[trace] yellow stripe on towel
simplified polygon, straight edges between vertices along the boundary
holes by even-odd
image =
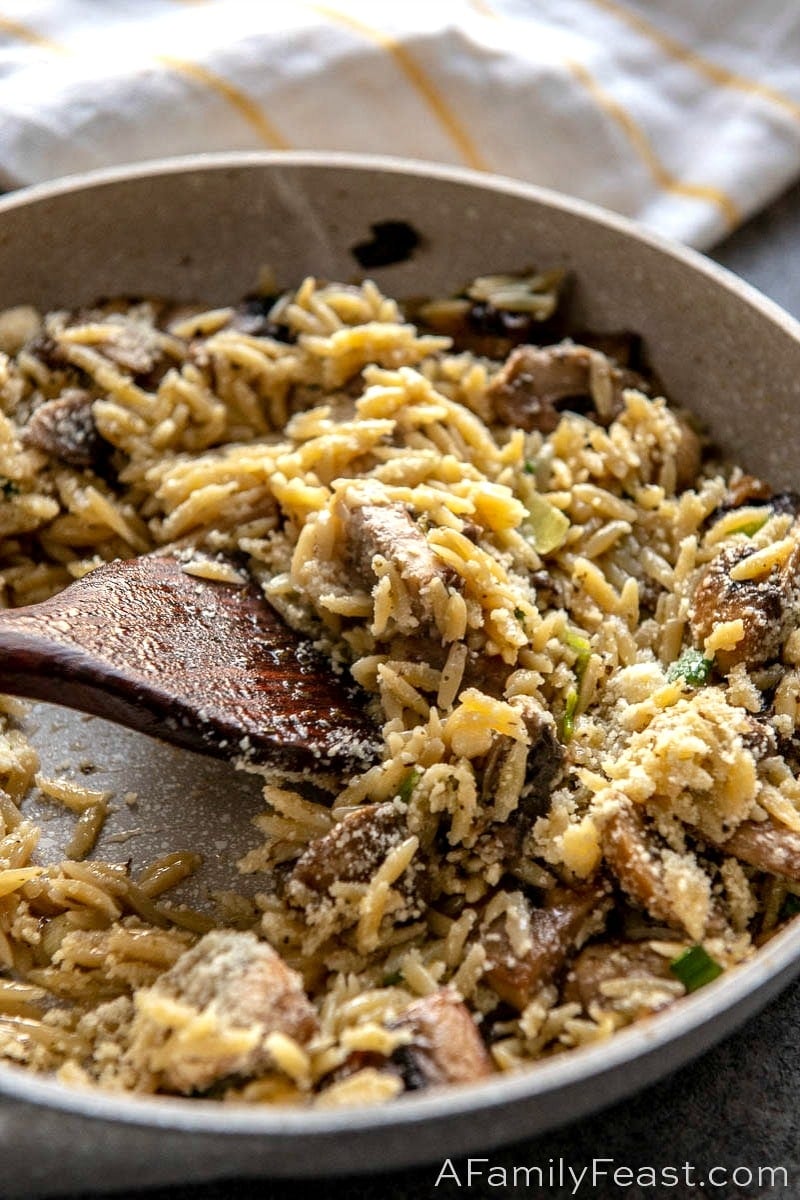
[[[474,169],[486,171],[488,166],[472,139],[449,105],[439,89],[404,46],[389,34],[367,25],[350,15],[328,6],[315,4],[310,6],[319,14],[340,25],[366,38],[389,54],[400,71],[428,108],[456,146],[464,161]]]
[[[0,15],[0,36],[4,35],[25,42],[30,45],[61,55],[67,55],[71,52],[67,47],[39,33],[34,29],[24,23]]]
[[[712,204],[720,210],[728,229],[733,230],[740,222],[743,216],[734,201],[720,189],[713,186],[682,181],[669,171],[656,153],[643,129],[612,95],[603,88],[583,64],[568,59],[566,65],[574,77],[589,93],[595,101],[617,124],[625,134],[634,150],[647,168],[654,182],[661,188],[671,194]]]
[[[290,144],[269,119],[255,100],[238,87],[201,64],[167,55],[159,55],[157,61],[168,68],[213,92],[227,102],[257,132],[263,143],[272,149],[286,150],[291,148]]]
[[[668,56],[693,69],[715,84],[737,90],[749,95],[758,97],[782,109],[796,120],[800,120],[800,104],[766,84],[750,79],[704,57],[624,6],[611,0],[589,0],[595,5],[625,23],[643,37],[653,42]]]

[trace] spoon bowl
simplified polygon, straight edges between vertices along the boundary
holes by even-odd
[[[198,575],[180,554],[163,552],[102,565],[45,602],[0,613],[0,691],[62,705],[105,718],[200,753],[296,771],[311,770],[323,778],[377,757],[379,743],[354,686],[349,689],[307,639],[289,628],[244,574],[235,582],[221,582]]]

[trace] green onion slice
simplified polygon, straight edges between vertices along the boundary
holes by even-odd
[[[729,534],[739,533],[751,538],[764,526],[771,515],[770,509],[766,509],[764,513],[763,517],[750,520],[745,522],[738,526],[734,526],[728,530]]]
[[[406,775],[401,783],[397,794],[400,800],[406,803],[410,800],[412,794],[417,784],[422,776],[422,772],[416,769],[411,769]]]
[[[533,544],[539,554],[548,554],[562,546],[566,538],[570,525],[568,517],[538,494],[533,494],[528,501],[528,516],[522,524],[522,532]]]
[[[669,969],[684,986],[688,994],[711,982],[723,973],[724,968],[710,956],[702,946],[696,945],[689,948],[671,963]]]
[[[578,693],[572,688],[566,698],[565,708],[562,720],[562,737],[565,742],[569,742],[574,734],[574,724],[578,701]]]
[[[713,661],[705,657],[700,650],[690,648],[684,651],[679,658],[670,665],[667,671],[667,678],[670,683],[680,680],[693,687],[703,687],[708,681]]]
[[[562,634],[562,638],[565,644],[575,652],[576,656],[574,668],[579,686],[582,681],[591,655],[591,646],[589,640],[582,634],[577,631],[567,627]]]

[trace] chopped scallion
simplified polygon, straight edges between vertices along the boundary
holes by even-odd
[[[708,681],[713,662],[705,657],[701,651],[691,648],[684,651],[678,659],[669,666],[667,673],[667,678],[669,682],[683,681],[691,687],[703,687]]]
[[[751,538],[765,525],[771,514],[771,510],[766,509],[763,516],[743,523],[739,526],[735,526],[727,530],[729,534],[739,533]]]
[[[417,784],[422,776],[421,772],[415,769],[411,769],[404,778],[399,788],[397,795],[402,802],[408,803]]]
[[[578,693],[573,689],[567,694],[561,729],[563,742],[569,742],[574,734],[574,724],[578,701]]]
[[[522,525],[522,532],[533,544],[537,552],[541,554],[551,553],[560,547],[565,541],[570,524],[566,515],[538,494],[533,494],[528,501],[528,516]]]
[[[683,952],[680,956],[670,963],[670,970],[683,985],[688,993],[695,991],[711,982],[723,973],[724,968],[710,956],[702,946],[696,945]]]
[[[800,896],[790,893],[786,895],[781,912],[781,919],[788,919],[800,914]]]
[[[388,987],[396,986],[403,982],[403,976],[401,971],[398,970],[384,976],[381,986]]]
[[[582,681],[591,656],[591,646],[588,639],[583,635],[574,630],[567,627],[562,635],[564,643],[576,653],[574,669],[579,686]]]

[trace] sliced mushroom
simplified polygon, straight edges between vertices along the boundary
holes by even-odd
[[[603,849],[606,863],[626,894],[655,918],[673,926],[680,925],[666,899],[662,868],[658,851],[649,838],[643,816],[628,800],[620,800],[619,805],[604,826]]]
[[[524,855],[526,838],[534,823],[517,809],[506,820],[489,823],[476,839],[473,851],[487,869],[498,864],[503,874],[514,874],[524,861]]]
[[[213,931],[184,953],[153,987],[139,993],[131,1053],[144,1059],[143,1065],[161,1075],[167,1088],[185,1093],[204,1091],[219,1080],[232,1075],[250,1076],[274,1065],[264,1043],[268,1034],[279,1031],[304,1045],[318,1029],[317,1012],[305,993],[300,975],[290,969],[269,945],[247,932]]]
[[[482,932],[481,941],[487,956],[486,980],[501,999],[522,1011],[540,988],[550,983],[561,971],[574,951],[604,923],[607,906],[604,889],[600,886],[592,886],[579,890],[558,887],[547,893],[542,908],[528,910],[528,929],[522,934],[527,948],[515,948],[508,930],[505,915],[498,917]]]
[[[745,747],[753,756],[757,762],[776,754],[778,750],[778,739],[774,728],[769,722],[747,713],[746,718],[747,729],[742,734],[742,741]]]
[[[524,711],[523,716],[530,738],[529,747],[506,735],[496,734],[483,765],[481,792],[483,804],[490,804],[498,793],[507,789],[520,794],[520,810],[530,817],[539,817],[547,807],[553,787],[561,772],[564,759],[564,749],[557,737],[555,723],[550,713],[529,709]]]
[[[578,1001],[587,1013],[592,1004],[602,1008],[609,1007],[609,992],[603,988],[612,981],[623,980],[633,990],[637,983],[648,983],[674,979],[669,970],[669,959],[653,950],[648,942],[611,942],[587,945],[573,961],[563,992],[564,1001]],[[654,1011],[669,1004],[674,997],[666,990],[656,1002],[647,1005],[644,1011]]]
[[[329,893],[330,888],[337,882],[365,882],[369,880],[393,848],[409,836],[404,816],[391,801],[380,805],[366,805],[350,813],[328,833],[312,841],[294,865],[287,887],[287,895],[291,902],[301,906]]]
[[[769,502],[772,495],[772,490],[766,482],[752,475],[739,473],[729,483],[727,495],[717,511],[717,514],[747,505],[758,504]]]
[[[564,747],[558,739],[554,719],[549,712],[525,709],[523,715],[530,739],[524,785],[520,797],[520,809],[531,818],[541,816],[548,808],[551,794],[560,777],[565,757]]]
[[[633,903],[644,909],[652,918],[699,939],[705,930],[717,930],[724,927],[724,921],[717,907],[706,898],[698,910],[690,901],[690,885],[685,876],[676,894],[668,887],[662,848],[647,825],[641,812],[625,796],[619,796],[612,813],[606,817],[603,829],[603,853],[607,866],[623,890]]]
[[[69,363],[58,341],[49,333],[42,329],[28,343],[25,347],[27,354],[41,362],[51,371],[62,371],[69,368]]]
[[[513,669],[498,655],[486,655],[469,648],[461,687],[475,687],[488,695],[498,698],[503,697],[509,675]],[[391,641],[391,659],[409,662],[423,662],[438,670],[443,668],[447,659],[449,646],[442,644],[441,638],[433,634],[393,634]]]
[[[747,820],[741,823],[730,837],[724,840],[713,841],[704,833],[704,839],[729,855],[753,866],[762,871],[800,882],[800,835],[768,817],[765,821]]]
[[[81,468],[92,467],[109,450],[109,446],[100,435],[95,424],[92,410],[93,400],[87,391],[77,388],[68,388],[58,397],[40,404],[34,411],[21,433],[21,441],[27,446],[35,448],[70,466]]]
[[[414,1002],[391,1024],[390,1028],[408,1030],[413,1038],[408,1044],[397,1047],[392,1054],[392,1061],[399,1071],[408,1090],[417,1090],[433,1086],[473,1082],[491,1074],[493,1069],[489,1056],[471,1014],[456,994],[450,988],[443,988]]]
[[[109,337],[97,346],[103,354],[125,370],[136,376],[148,375],[156,369],[164,355],[164,347],[167,337],[149,321],[123,315],[112,314],[106,321]]]
[[[791,490],[787,490],[774,494],[769,501],[769,506],[774,515],[784,515],[797,516],[800,512],[800,493]]]
[[[371,489],[353,489],[337,505],[337,514],[343,522],[349,559],[363,584],[371,589],[377,582],[376,559],[384,559],[395,568],[408,591],[415,609],[415,616],[428,623],[433,616],[429,590],[435,579],[448,587],[456,577],[433,552],[404,504],[396,502],[376,502]]]
[[[564,343],[546,348],[523,345],[514,350],[487,390],[487,395],[497,420],[529,432],[535,430],[546,434],[555,430],[564,409],[583,412],[604,425],[609,425],[622,410],[624,389],[633,387],[648,391],[647,381],[636,373],[617,366],[603,354],[586,346]]]
[[[537,606],[541,612],[548,608],[561,607],[567,607],[567,588],[562,580],[558,578],[545,568],[529,573],[529,582],[535,590]]]
[[[710,562],[696,589],[690,614],[690,624],[695,643],[701,647],[718,624],[742,620],[743,636],[733,648],[717,651],[714,662],[725,674],[740,662],[750,667],[775,659],[790,632],[800,621],[800,546],[795,549],[781,568],[774,568],[763,578],[738,580],[731,577],[732,569],[752,555],[754,551],[747,545],[727,546]]]
[[[797,516],[800,511],[800,493],[790,490],[786,490],[775,493],[767,482],[755,476],[737,470],[733,474],[729,483],[727,493],[722,503],[711,515],[712,521],[724,513],[745,506],[761,506],[768,507],[774,515],[785,515]]]
[[[695,485],[700,471],[702,460],[702,450],[700,438],[687,421],[680,417],[676,417],[679,434],[679,438],[673,453],[676,473],[675,478],[675,488],[677,493],[682,492]]]
[[[271,296],[252,295],[245,298],[235,309],[229,327],[250,336],[269,338],[286,343],[293,343],[297,338],[287,325],[270,318],[270,313],[275,306],[277,297]]]

